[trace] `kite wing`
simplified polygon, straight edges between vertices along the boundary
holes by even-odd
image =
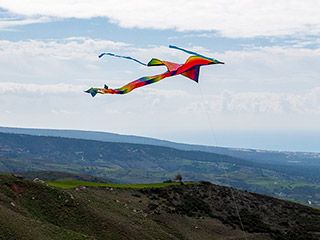
[[[184,76],[188,78],[197,82],[198,82],[199,75],[200,69],[200,67],[198,67],[193,69],[192,69],[188,71],[182,73],[180,73]]]
[[[152,58],[154,59],[151,59],[149,63],[148,62],[147,66],[156,66],[165,65],[170,72],[173,71],[177,70],[178,68],[182,66],[182,64],[180,64],[164,61],[158,59]]]

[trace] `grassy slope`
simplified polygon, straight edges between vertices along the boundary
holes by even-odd
[[[34,183],[30,181],[17,179],[7,175],[0,175],[0,235],[5,239],[209,239],[213,236],[222,237],[222,239],[231,239],[235,236],[244,236],[241,231],[225,225],[218,220],[208,218],[201,221],[195,218],[165,213],[161,214],[154,213],[149,209],[150,199],[133,188],[125,189],[121,188],[112,190],[104,188],[87,188],[83,190],[63,190],[50,187],[44,184]]]
[[[126,184],[106,183],[87,182],[85,181],[46,181],[49,185],[66,189],[71,188],[75,188],[80,186],[93,187],[108,187],[113,188],[111,187],[126,188],[143,188],[160,187],[164,187],[172,185],[177,185],[181,184],[177,182],[167,183],[160,183],[140,184]],[[185,182],[185,184],[192,184],[192,182]]]
[[[265,179],[260,179],[246,178],[249,179],[245,181],[260,188],[260,191],[266,191],[267,193],[272,192],[276,193],[276,197],[281,198],[284,197],[280,194],[287,189],[291,189],[294,193],[295,188],[306,187],[312,188],[319,192],[320,190],[320,186],[315,184],[311,184],[300,182],[284,181]],[[93,187],[107,187],[114,188],[112,187],[127,188],[143,188],[160,187],[164,187],[172,185],[177,185],[181,184],[177,182],[169,183],[161,183],[139,184],[125,184],[105,183],[101,183],[82,181],[69,181],[63,180],[65,181],[46,181],[49,185],[66,189],[71,188],[75,188],[80,186]],[[299,199],[298,193],[295,198],[285,199],[287,200],[300,203],[300,204],[309,205],[313,206],[312,200],[312,196],[311,192],[308,199]],[[197,182],[184,182],[184,184],[193,184]],[[307,202],[310,200],[311,204]]]
[[[68,196],[64,193],[58,190],[52,189],[45,186],[28,181],[13,178],[7,175],[0,175],[0,236],[4,239],[86,239],[86,235],[81,233],[76,232],[71,229],[65,229],[55,223],[52,219],[54,219],[54,212],[59,215],[59,211],[63,211],[64,203],[55,202],[57,198],[62,199],[66,199]]]
[[[240,226],[234,206],[236,202],[231,199],[231,189],[205,183],[184,185],[175,185],[158,188],[145,188],[141,189],[131,188],[92,187],[69,189],[61,189],[25,180],[17,179],[7,175],[0,175],[0,235],[7,239],[245,239],[244,232],[240,230]],[[270,235],[275,239],[312,239],[320,223],[320,211],[260,195],[233,190],[245,230],[247,239],[270,239]]]

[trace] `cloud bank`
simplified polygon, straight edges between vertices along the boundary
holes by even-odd
[[[238,114],[244,114],[248,113],[253,114],[258,114],[262,113],[271,114],[286,114],[290,113],[299,114],[311,114],[320,115],[320,88],[315,88],[309,90],[302,94],[285,93],[259,92],[237,92],[237,93],[226,90],[219,95],[215,95],[206,97],[206,101],[203,103],[194,103],[189,106],[191,112],[203,111],[205,108],[213,113]]]
[[[32,94],[36,97],[38,97],[38,95],[53,94],[61,94],[82,93],[86,86],[79,86],[68,84],[35,84],[28,84],[9,82],[0,82],[0,94],[5,95],[21,95],[21,96],[25,95],[30,96],[30,94]]]
[[[259,114],[263,113],[268,114],[285,114],[289,113],[300,114],[311,114],[320,115],[320,87],[309,90],[302,94],[261,92],[234,92],[226,90],[216,95],[204,96],[204,100],[198,95],[191,94],[182,90],[160,90],[149,86],[148,89],[140,89],[140,91],[135,93],[135,102],[140,102],[139,105],[146,101],[149,103],[150,107],[149,111],[157,111],[157,106],[162,105],[168,105],[177,98],[184,98],[183,102],[178,102],[172,108],[172,113],[177,111],[183,114],[193,114],[208,111],[214,114]],[[58,84],[29,84],[9,82],[0,82],[0,95],[5,96],[14,95],[22,97],[33,97],[37,98],[41,95],[63,94],[65,95],[76,94],[85,96],[83,91],[88,87],[84,85]],[[108,99],[108,96],[102,96],[98,95],[95,100],[103,101],[102,97]],[[131,105],[127,107],[122,107],[122,111],[130,111]],[[138,114],[146,109],[137,109]]]
[[[165,71],[163,67],[149,68],[140,66],[131,61],[108,57],[100,59],[96,56],[102,51],[110,51],[120,55],[133,56],[142,61],[148,60],[152,57],[180,62],[186,60],[186,54],[171,50],[164,46],[151,46],[144,48],[136,48],[126,43],[87,38],[68,38],[63,39],[29,40],[15,42],[4,40],[0,41],[0,112],[6,113],[0,116],[0,124],[10,126],[70,128],[101,130],[131,134],[161,136],[163,129],[174,134],[177,130],[187,132],[191,129],[195,132],[208,129],[206,117],[207,110],[217,129],[265,129],[293,129],[302,130],[306,128],[319,130],[320,104],[320,70],[318,66],[320,59],[320,49],[310,49],[276,46],[270,47],[248,48],[237,51],[228,51],[217,54],[205,49],[194,47],[190,49],[226,61],[225,65],[202,68],[199,85],[181,76],[166,79],[156,84],[138,89],[129,94],[119,96],[111,95],[92,97],[82,91],[90,87],[102,87],[105,82],[111,87],[118,87],[141,76],[146,76]],[[203,102],[198,86],[202,89],[204,100]],[[99,116],[92,118],[92,111]]]
[[[213,0],[177,0],[173,1],[169,0],[158,1],[138,0],[131,1],[123,0],[93,0],[89,1],[83,0],[44,0],[40,1],[36,0],[0,0],[0,7],[14,14],[24,16],[28,19],[33,19],[47,17],[59,19],[68,18],[78,18],[87,19],[97,17],[106,17],[113,23],[125,28],[172,29],[179,31],[214,31],[221,36],[235,38],[243,38],[265,36],[310,35],[316,35],[320,33],[320,20],[319,15],[320,1],[316,0],[301,1],[299,0],[243,0],[239,1],[235,0],[227,0],[223,1]],[[16,24],[27,24],[29,21],[23,22],[20,21]],[[7,27],[14,25],[14,22],[7,23]],[[6,26],[5,21],[1,21],[0,25]]]

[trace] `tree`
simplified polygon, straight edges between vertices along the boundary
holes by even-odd
[[[179,181],[181,185],[183,185],[182,178],[183,177],[179,174],[175,176],[174,179],[174,180],[178,180]]]

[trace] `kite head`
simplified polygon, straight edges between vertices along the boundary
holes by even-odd
[[[180,50],[189,54],[195,55],[196,56],[207,60],[208,62],[207,61],[206,65],[213,64],[224,64],[224,62],[219,61],[213,58],[210,58],[202,55],[195,52],[184,49],[176,46],[170,45],[169,44],[169,48],[171,48],[175,49]]]
[[[91,88],[89,89],[84,92],[89,93],[92,95],[93,98],[98,92],[98,89],[94,88]]]
[[[225,63],[218,60],[211,58],[208,58],[210,62],[211,61],[209,64],[225,64]]]
[[[193,62],[194,60],[198,62],[199,62],[199,64],[203,65],[220,64],[224,64],[224,62],[222,62],[216,59],[208,57],[206,57],[202,55],[195,55],[190,57],[190,61],[192,58]]]
[[[190,58],[194,57],[198,60],[200,64],[204,65],[219,64],[223,64],[225,63],[218,60],[212,58],[201,56],[193,56]]]

